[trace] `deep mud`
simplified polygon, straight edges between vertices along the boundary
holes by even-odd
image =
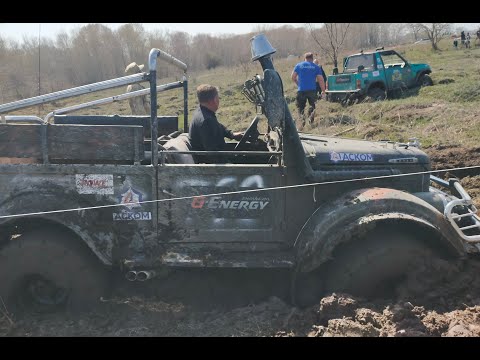
[[[390,299],[381,299],[373,302],[346,294],[329,294],[314,306],[304,309],[297,308],[289,304],[289,273],[284,271],[184,271],[175,273],[165,279],[157,278],[145,283],[130,283],[118,277],[112,296],[91,312],[77,315],[61,313],[52,315],[31,311],[16,317],[6,312],[0,302],[0,335],[5,336],[203,336],[300,336],[325,337],[344,336],[381,337],[462,336],[475,337],[480,335],[480,255],[471,255],[467,258],[452,262],[437,260],[415,273],[411,274],[403,286]],[[458,148],[430,148],[425,151],[432,157],[433,169],[445,169],[480,165],[480,149],[464,149]],[[473,198],[478,208],[480,204],[480,170],[444,173],[445,177],[457,176]]]

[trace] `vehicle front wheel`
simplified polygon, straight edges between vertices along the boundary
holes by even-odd
[[[420,76],[418,80],[418,85],[422,87],[427,86],[432,86],[433,84],[433,82],[430,76],[426,74],[424,74]]]
[[[15,312],[30,309],[43,312],[51,312],[63,309],[74,311],[87,310],[99,302],[101,296],[105,296],[109,287],[109,273],[85,245],[65,232],[43,229],[29,232],[9,241],[0,251],[0,296],[9,312]]]
[[[345,245],[336,250],[327,270],[324,291],[329,292],[344,292],[368,298],[387,297],[397,295],[397,289],[408,279],[408,275],[417,269],[424,267],[433,260],[441,257],[413,233],[400,230],[393,231],[386,228],[381,228],[372,232],[366,239],[358,239],[354,242]]]

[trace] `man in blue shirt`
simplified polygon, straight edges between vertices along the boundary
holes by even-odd
[[[325,92],[325,83],[323,77],[323,72],[321,68],[313,62],[313,53],[307,52],[305,55],[305,61],[296,64],[292,72],[291,77],[294,82],[298,87],[296,99],[296,104],[302,123],[299,129],[303,129],[305,125],[305,113],[304,113],[307,100],[310,104],[307,115],[310,123],[313,123],[314,118],[315,102],[317,99],[316,82],[320,83],[321,93],[322,97]]]

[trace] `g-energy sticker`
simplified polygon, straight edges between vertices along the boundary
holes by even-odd
[[[223,200],[221,196],[209,197],[199,196],[192,199],[191,208],[197,209],[206,208],[211,209],[215,209],[252,210],[263,210],[270,202],[270,198],[257,198],[259,199],[244,198],[241,200]]]

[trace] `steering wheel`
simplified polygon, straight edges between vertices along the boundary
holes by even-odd
[[[241,139],[235,147],[235,151],[242,147],[246,142],[250,140],[250,138],[254,139],[256,134],[257,138],[258,136],[258,132],[257,125],[261,117],[257,116],[252,120],[252,121]]]

